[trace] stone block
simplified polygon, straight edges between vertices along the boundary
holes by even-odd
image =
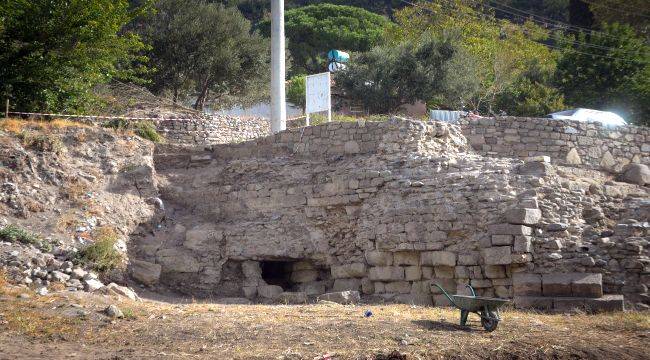
[[[433,297],[429,294],[424,294],[416,293],[414,294],[403,294],[397,295],[394,299],[395,302],[403,304],[415,305],[424,306],[429,306],[433,305]]]
[[[340,292],[336,292],[326,293],[317,297],[320,302],[321,300],[334,302],[342,304],[354,304],[360,302],[360,295],[358,291],[344,291]]]
[[[363,278],[366,274],[366,265],[362,263],[350,263],[352,264],[334,265],[331,266],[331,274],[334,279],[345,278]]]
[[[463,255],[462,253],[458,255],[458,265],[478,265],[479,263],[479,253],[477,252],[473,252],[469,253],[465,253]]]
[[[432,251],[428,252],[421,252],[421,265],[437,266],[441,265],[448,266],[456,266],[456,254],[452,252],[446,251]]]
[[[157,259],[157,263],[161,264],[162,268],[162,272],[191,273],[197,273],[200,269],[200,265],[198,261],[190,251],[180,247],[176,247],[172,248],[168,248],[159,250],[156,255]]]
[[[487,265],[483,267],[483,272],[487,278],[491,279],[504,278],[506,277],[506,273],[505,266],[499,265]]]
[[[590,298],[599,298],[603,296],[602,283],[602,274],[598,273],[589,273],[585,274],[575,273],[572,281],[571,288],[572,296]]]
[[[446,291],[450,294],[456,293],[455,292],[457,285],[456,281],[453,279],[437,279],[437,278],[431,280],[431,285],[430,290],[432,294],[442,294],[442,291],[437,287],[433,285],[436,284],[442,287]]]
[[[363,294],[365,295],[369,295],[374,293],[375,291],[374,283],[367,278],[363,278],[362,280],[361,278],[361,289]]]
[[[491,288],[493,285],[491,280],[487,279],[470,279],[470,284],[473,288],[478,289],[482,289]]]
[[[504,215],[507,222],[512,224],[533,225],[538,223],[541,219],[542,215],[541,210],[537,209],[527,208],[514,208],[506,211]]]
[[[524,264],[530,262],[532,262],[533,258],[532,254],[528,253],[522,253],[518,254],[512,254],[511,257],[512,264]]]
[[[314,264],[310,261],[297,261],[299,262],[294,262],[292,265],[292,269],[293,271],[304,270],[312,270],[316,269]]]
[[[514,240],[514,236],[512,235],[491,235],[491,242],[492,246],[512,245]]]
[[[420,265],[420,256],[419,252],[394,252],[394,258],[393,262],[395,266],[403,265]]]
[[[261,279],[261,268],[259,262],[255,261],[245,261],[243,262],[242,263],[242,271],[245,278],[250,279]]]
[[[422,272],[421,267],[417,266],[406,266],[405,268],[404,266],[405,276],[405,280],[408,281],[416,281],[421,279],[422,277]]]
[[[337,292],[342,291],[359,291],[361,287],[361,280],[359,279],[335,279],[333,287],[333,291]]]
[[[544,296],[551,297],[570,297],[572,294],[571,285],[573,278],[572,274],[560,273],[554,273],[550,274],[542,274],[542,292]]]
[[[433,295],[432,298],[434,305],[440,307],[448,307],[453,306],[450,301],[449,301],[445,295],[439,294],[441,295]]]
[[[276,300],[281,303],[286,304],[303,304],[307,303],[307,294],[304,292],[283,292],[278,296]]]
[[[248,299],[252,299],[256,297],[257,295],[257,286],[244,286],[242,289],[245,297]]]
[[[528,253],[532,251],[532,236],[519,235],[514,237],[514,242],[513,251],[516,253]]]
[[[604,295],[600,298],[585,298],[585,304],[586,310],[593,313],[606,312],[623,311],[625,310],[624,303],[624,295]]]
[[[435,266],[434,269],[435,273],[435,277],[441,279],[453,279],[455,274],[455,267],[451,266]]]
[[[154,285],[158,283],[160,278],[162,268],[161,265],[139,260],[131,260],[130,267],[131,274],[134,279],[143,284],[148,285]]]
[[[432,279],[434,276],[434,272],[432,267],[421,267],[422,277],[424,279]]]
[[[385,284],[385,291],[388,293],[395,293],[406,294],[411,292],[411,285],[409,282],[405,281],[397,281],[395,282],[389,282]]]
[[[544,177],[554,173],[554,169],[549,163],[545,162],[527,162],[529,163],[522,164],[517,170],[520,175],[527,175],[540,177]]]
[[[530,236],[532,233],[532,228],[524,225],[506,224],[492,224],[488,226],[488,232],[493,235],[523,235]]]
[[[366,251],[365,254],[366,262],[371,266],[389,266],[393,264],[393,253],[373,250],[371,251]]]
[[[541,275],[537,274],[527,273],[514,273],[512,279],[514,295],[525,296],[542,296],[542,279]]]
[[[504,265],[511,264],[511,246],[500,246],[498,247],[494,247],[486,248],[481,250],[482,256],[485,264],[492,265]]]
[[[292,282],[299,283],[304,283],[316,281],[318,278],[319,272],[316,270],[299,270],[297,271],[293,271],[291,274],[290,278]]]
[[[368,275],[369,279],[375,281],[392,281],[403,280],[405,275],[404,272],[404,268],[400,267],[392,266],[385,266],[381,267],[371,267]]]
[[[553,297],[553,308],[555,311],[566,312],[577,310],[584,310],[586,303],[584,298],[572,297]]]
[[[454,269],[454,277],[460,279],[468,279],[469,277],[469,272],[468,267],[464,266],[456,266]]]
[[[257,288],[258,296],[259,296],[263,298],[270,299],[274,300],[278,298],[280,294],[281,294],[285,291],[280,286],[274,285],[262,285],[264,286],[260,286]]]
[[[533,309],[547,311],[553,309],[553,298],[542,297],[536,296],[520,296],[514,295],[514,304],[516,308],[523,309]]]
[[[325,293],[326,289],[326,283],[323,281],[313,281],[315,282],[311,282],[298,284],[298,289],[303,292],[304,292],[308,295],[317,295]]]

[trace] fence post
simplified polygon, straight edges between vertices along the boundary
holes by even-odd
[[[9,119],[9,109],[10,101],[7,97],[6,102],[5,115],[5,119]]]

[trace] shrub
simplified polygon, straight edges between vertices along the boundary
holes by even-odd
[[[45,152],[51,152],[57,154],[61,153],[64,147],[63,143],[57,135],[51,134],[36,133],[31,131],[21,131],[17,136],[22,142],[24,147],[34,149],[38,151]]]
[[[119,267],[122,263],[123,257],[115,247],[118,237],[114,229],[107,227],[99,227],[93,234],[95,242],[81,250],[77,255],[76,262],[86,265],[90,265],[95,270],[99,272],[104,272]]]
[[[135,127],[135,133],[141,138],[149,140],[155,143],[160,143],[163,139],[161,135],[157,131],[154,124],[150,122],[139,122]]]
[[[23,229],[15,225],[9,225],[0,230],[0,239],[5,241],[12,242],[17,242],[22,243],[28,245],[33,245],[43,250],[47,251],[51,250],[51,245],[46,241],[42,239],[37,235]]]

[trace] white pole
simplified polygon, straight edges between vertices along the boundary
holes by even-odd
[[[327,75],[328,90],[327,107],[327,122],[331,122],[332,121],[331,100],[331,74],[328,70]]]
[[[286,107],[285,84],[285,46],[284,23],[284,0],[271,0],[272,4],[271,44],[272,48],[271,55],[271,129],[272,134],[286,129]]]

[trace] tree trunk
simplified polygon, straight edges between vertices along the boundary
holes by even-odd
[[[209,81],[205,81],[203,85],[200,93],[198,96],[194,106],[194,109],[198,111],[202,111],[209,92]]]

